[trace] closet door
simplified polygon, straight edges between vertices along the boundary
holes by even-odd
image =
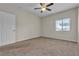
[[[15,24],[16,26],[15,21],[15,15],[10,14],[8,13],[2,12],[2,15],[3,17],[1,21],[2,21],[1,29],[2,27],[1,34],[1,46],[13,43],[15,42],[15,37],[16,29]]]

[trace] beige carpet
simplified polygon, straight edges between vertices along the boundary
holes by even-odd
[[[12,44],[7,46],[1,47],[0,48],[0,55],[3,56],[79,56],[79,45],[78,47],[77,43],[66,41],[54,39],[42,38],[35,38],[37,39],[28,40],[16,43],[17,44]]]

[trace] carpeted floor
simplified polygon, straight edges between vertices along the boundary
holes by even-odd
[[[37,39],[28,40],[20,42],[18,42],[15,44],[7,45],[9,46],[0,47],[0,55],[3,56],[79,56],[79,46],[76,44],[78,43],[66,41],[54,39],[42,38],[35,38]]]

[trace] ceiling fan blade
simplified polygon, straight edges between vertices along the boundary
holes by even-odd
[[[44,4],[40,3],[41,6]]]
[[[46,4],[44,3],[40,3],[41,6],[44,6]]]
[[[51,11],[51,9],[47,8],[46,9],[46,10]]]
[[[36,9],[42,9],[40,8],[33,8]]]
[[[45,6],[48,7],[54,4],[55,3],[51,3],[47,5]]]

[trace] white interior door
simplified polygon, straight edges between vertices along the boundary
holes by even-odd
[[[1,13],[0,14],[2,15],[1,20],[2,18],[1,23],[1,41],[0,39],[1,43],[0,45],[3,46],[1,45],[5,45],[9,44],[14,43],[16,38],[15,39],[16,34],[15,36],[16,31],[16,27],[15,24],[16,26],[15,19],[15,15],[3,12]]]

